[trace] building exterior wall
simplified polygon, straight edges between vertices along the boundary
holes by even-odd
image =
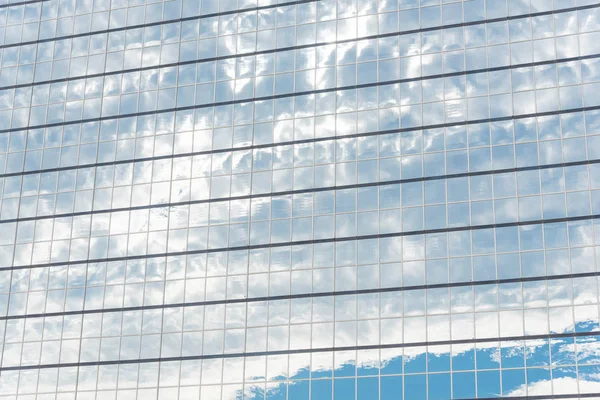
[[[599,292],[600,206],[600,6],[594,0],[176,0],[153,2],[141,0],[34,0],[0,3],[0,400],[259,400],[437,400],[532,396],[537,399],[600,398]]]

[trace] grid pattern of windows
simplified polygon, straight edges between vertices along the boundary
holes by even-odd
[[[0,400],[430,400],[510,398],[523,399],[600,399],[600,3],[591,0],[0,0]]]

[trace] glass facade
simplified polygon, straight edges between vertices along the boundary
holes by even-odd
[[[597,0],[422,0],[0,0],[0,400],[430,400],[510,398],[555,399],[600,398],[600,6]]]

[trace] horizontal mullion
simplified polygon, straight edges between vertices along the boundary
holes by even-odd
[[[566,62],[581,61],[600,57],[600,54],[586,55],[516,64],[512,64],[493,67],[480,68],[473,70],[467,70],[414,77],[397,79],[398,80],[385,81],[322,89],[317,89],[309,91],[286,93],[272,96],[285,97],[291,97],[300,95],[324,93],[331,91],[366,88],[386,84],[407,83],[430,79],[446,78],[474,74],[489,72],[495,72],[512,69],[542,66]],[[194,64],[247,57],[266,54],[281,52],[316,46],[294,46],[294,47],[260,51],[256,52],[236,55],[220,56],[202,59],[131,69],[114,71],[88,75],[13,85],[0,86],[0,90],[7,90],[67,82],[75,80],[82,80],[143,71],[176,67]],[[257,98],[238,99],[220,103],[257,101],[264,98],[258,96]],[[196,106],[208,106],[220,104],[218,101],[217,103],[208,103]],[[334,42],[325,44],[335,44],[340,42]]]
[[[551,400],[568,399],[570,400],[575,399],[592,398],[596,398],[600,397],[600,392],[595,393],[582,393],[564,394],[542,395],[515,396],[487,398],[481,398],[464,399],[467,400],[496,400],[500,399],[511,400]]]
[[[578,273],[499,279],[466,281],[432,284],[415,285],[352,290],[303,293],[297,294],[226,299],[151,305],[99,309],[87,309],[56,312],[24,314],[0,316],[0,321],[50,317],[81,315],[150,310],[156,310],[193,307],[251,303],[301,299],[343,296],[356,296],[370,294],[393,293],[410,292],[419,290],[446,289],[462,287],[471,287],[520,283],[551,281],[569,279],[576,279],[595,278],[600,276],[600,272],[589,272],[585,273]]]
[[[90,118],[42,124],[39,125],[0,129],[0,133],[5,133],[81,124],[111,120],[161,114],[223,106],[274,100],[301,96],[322,94],[348,90],[352,90],[421,81],[482,73],[487,73],[491,72],[544,65],[548,65],[599,58],[600,53],[586,56],[581,56],[537,62],[511,65],[481,69],[441,74],[362,84],[281,94],[267,96],[194,105],[164,109]],[[458,126],[476,123],[500,121],[515,119],[515,115],[506,116],[472,121],[462,121],[418,127],[419,126],[402,128],[390,132],[397,132],[453,126]],[[554,115],[573,112],[599,109],[600,106],[589,106],[573,109],[568,109],[538,113],[527,114],[527,117]],[[308,143],[316,139],[307,139]]]
[[[37,3],[41,3],[51,1],[49,0],[25,0],[27,1],[22,1],[11,3],[4,4],[0,4],[0,9],[2,8],[6,8],[16,6],[32,4]]]
[[[261,249],[329,243],[347,242],[351,241],[377,239],[393,238],[415,236],[442,233],[473,231],[513,227],[530,226],[559,223],[585,221],[600,219],[600,213],[581,216],[543,219],[478,225],[406,231],[380,234],[363,235],[294,241],[252,245],[246,245],[182,251],[126,256],[53,262],[36,264],[0,267],[0,271],[30,269],[59,266],[64,266],[81,264],[120,261],[137,260],[153,258],[215,253],[230,251]]]
[[[31,45],[71,39],[101,34],[105,34],[143,28],[158,26],[174,23],[178,23],[198,20],[210,18],[226,16],[251,12],[257,12],[270,9],[304,4],[318,2],[322,0],[296,0],[261,6],[253,7],[217,12],[177,18],[133,25],[128,25],[116,28],[112,28],[53,37],[35,40],[0,45],[0,49]],[[35,1],[21,2],[27,4],[51,0],[33,0]],[[574,12],[582,7],[572,7]],[[8,4],[7,6],[18,5],[22,3]],[[583,6],[583,9],[594,8],[589,6]],[[108,11],[115,11],[120,9],[111,9]]]
[[[269,351],[203,355],[191,356],[184,356],[140,359],[114,360],[83,362],[30,365],[10,367],[1,367],[0,372],[22,370],[30,370],[54,368],[62,368],[95,366],[152,363],[163,362],[214,359],[266,356],[297,354],[307,354],[329,352],[337,352],[367,350],[375,350],[409,348],[431,346],[508,342],[512,341],[545,340],[590,337],[600,337],[600,331],[591,331],[589,332],[555,333],[547,334],[512,336],[488,338],[413,342],[409,343],[386,344],[319,348],[288,350],[277,350]]]
[[[34,40],[22,41],[0,45],[0,49],[36,44],[88,36],[99,34],[124,31],[130,29],[158,26],[165,24],[181,22],[192,20],[231,15],[247,12],[258,11],[274,8],[321,1],[322,0],[295,0],[280,4],[253,7],[196,15],[189,17],[174,18],[152,22],[98,30],[57,36]],[[49,7],[57,7],[59,2],[52,0],[30,0],[0,5],[0,8],[4,8],[32,4],[48,2],[55,2]],[[70,15],[70,17],[89,16],[95,17],[97,13],[109,13],[115,11],[120,11],[124,8],[136,7],[140,5],[130,6],[115,8],[110,7],[103,10],[92,10],[83,14]],[[30,20],[22,21],[17,24],[12,24],[9,26],[33,24],[39,24],[57,18],[57,17],[42,19],[41,15],[34,20]],[[168,0],[161,0],[151,3],[143,3],[141,6],[145,8],[150,5],[160,4],[164,5]],[[65,17],[58,17],[60,19]]]
[[[562,9],[538,13],[524,14],[515,16],[475,21],[471,22],[442,25],[433,27],[371,35],[358,38],[337,40],[277,48],[204,58],[186,61],[181,61],[136,68],[124,69],[99,73],[47,80],[28,83],[4,86],[0,87],[0,90],[35,86],[108,76],[135,72],[197,64],[200,63],[248,57],[260,55],[273,54],[281,52],[306,49],[332,45],[337,45],[356,42],[364,40],[373,40],[439,30],[448,29],[485,24],[517,19],[531,18],[532,17],[565,13],[571,11],[595,9],[594,8],[600,7],[599,4],[576,7],[569,9]]]
[[[496,117],[482,120],[449,122],[444,124],[433,124],[395,129],[330,136],[324,136],[302,139],[234,147],[229,147],[209,150],[118,160],[65,166],[61,167],[45,168],[0,174],[0,178],[48,172],[64,171],[97,166],[119,165],[134,162],[150,161],[199,155],[204,155],[257,149],[299,144],[314,143],[331,140],[373,136],[374,135],[413,131],[444,127],[460,126],[480,123],[502,121],[540,116],[544,116],[585,111],[585,109],[598,109],[598,107],[586,108],[570,109],[522,115],[516,115],[504,117]],[[578,57],[533,63],[458,72],[389,81],[378,82],[361,85],[323,89],[314,91],[272,96],[239,101],[239,103],[250,103],[263,100],[333,92],[347,90],[351,90],[412,82],[446,78],[474,74],[521,68],[542,65],[549,65],[589,59],[600,58],[600,54],[583,57]],[[63,126],[91,122],[147,115],[181,111],[217,106],[224,103],[211,103],[204,105],[182,107],[169,110],[161,110],[129,114],[121,116],[111,116],[72,121],[60,122],[28,127],[0,130],[0,132],[10,132],[27,130],[39,128]],[[93,144],[98,144],[103,142],[80,143],[80,145]]]
[[[41,215],[0,220],[0,225],[8,223],[18,223],[32,221],[93,215],[133,211],[179,207],[200,204],[215,203],[263,198],[269,198],[281,196],[323,192],[372,187],[385,187],[385,186],[453,179],[458,178],[482,176],[500,174],[573,167],[600,164],[600,158],[581,161],[519,167],[478,171],[400,179],[343,185],[319,187],[291,190],[223,197],[177,202],[171,202],[125,207],[111,208],[65,213]],[[96,190],[102,188],[93,188],[90,190]]]
[[[100,34],[109,34],[115,32],[119,32],[136,29],[197,20],[263,10],[309,3],[321,1],[322,0],[299,0],[263,6],[212,13],[185,17],[127,26],[67,35],[15,43],[0,45],[0,49],[44,43],[55,41],[77,38]],[[594,4],[556,9],[545,11],[479,20],[448,24],[438,26],[407,30],[394,33],[402,35],[433,31],[441,29],[450,29],[477,25],[483,23],[492,23],[545,16],[562,13],[581,11],[595,8],[599,5]],[[33,3],[47,0],[34,0],[9,5],[7,6]],[[335,42],[327,42],[328,44],[335,43],[345,43],[346,40]],[[358,40],[373,38],[371,36],[358,38]],[[371,15],[380,15],[378,14],[366,14],[366,16]],[[380,35],[391,35],[388,33]],[[380,37],[389,37],[387,36],[377,36]]]
[[[146,157],[134,159],[112,161],[61,167],[0,174],[0,179],[5,178],[42,174],[83,169],[122,165],[183,158],[231,152],[239,152],[272,147],[287,146],[304,143],[303,141],[295,141],[291,142],[280,142],[266,145],[248,146],[176,154]],[[474,176],[501,173],[518,172],[531,170],[578,166],[597,163],[596,159],[548,164],[480,171],[473,171],[461,173],[414,178],[358,184],[335,186],[329,187],[333,189],[338,188],[377,186],[386,184],[447,179],[468,176]],[[286,191],[282,192],[272,192],[271,196],[308,192],[315,192],[330,189],[324,188],[311,188]],[[218,198],[203,201],[220,201],[247,198],[252,198],[247,196],[233,196],[224,198]],[[347,138],[345,135],[325,138],[319,138],[315,142],[343,139]],[[426,153],[418,153],[423,155],[445,153],[449,150]],[[248,196],[260,197],[268,194],[257,194]],[[359,136],[372,136],[369,131]],[[382,131],[382,135],[390,132]],[[377,157],[378,161],[383,158]]]

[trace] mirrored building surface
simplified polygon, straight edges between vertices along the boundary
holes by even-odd
[[[0,0],[0,400],[428,400],[512,398],[551,399],[600,398],[600,4],[594,0]]]

